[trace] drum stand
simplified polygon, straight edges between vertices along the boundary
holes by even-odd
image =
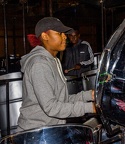
[[[107,120],[102,117],[104,116],[101,116],[101,119],[103,119],[103,122],[102,120],[104,128],[107,134],[106,141],[105,139],[100,141],[98,144],[114,144],[116,142],[122,142],[119,144],[125,144],[125,127],[120,126],[118,125],[114,126],[109,123],[109,121],[107,121]]]
[[[92,127],[94,129],[98,127],[100,130],[98,130],[97,138],[98,136],[96,144],[113,144],[117,142],[118,142],[117,144],[121,144],[125,144],[125,127],[122,127],[118,125],[114,126],[110,126],[112,125],[110,124],[109,123],[105,121],[105,123],[103,123],[104,128],[102,126],[102,124],[100,124],[96,118],[92,118],[82,124]],[[102,136],[104,132],[106,134],[107,132],[107,136],[106,137],[105,135],[103,139],[102,137]],[[103,128],[104,130],[104,131],[103,133]]]
[[[119,144],[125,144],[125,127],[122,127],[121,130],[121,132],[114,136],[105,140],[100,142],[99,144],[113,144],[115,142],[122,142]]]

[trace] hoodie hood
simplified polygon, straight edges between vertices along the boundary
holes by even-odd
[[[30,60],[35,56],[42,56],[47,57],[53,60],[54,60],[54,58],[44,47],[40,46],[36,46],[32,51],[31,49],[31,52],[21,57],[20,63],[21,65],[21,71],[24,72],[26,68],[29,64],[28,61],[29,63],[29,59]]]

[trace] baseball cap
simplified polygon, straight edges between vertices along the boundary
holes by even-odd
[[[36,37],[39,37],[42,32],[45,32],[49,30],[53,30],[58,32],[62,32],[66,34],[68,34],[72,33],[73,29],[64,25],[58,18],[52,17],[45,17],[43,18],[37,22],[37,23],[35,27],[35,33]]]

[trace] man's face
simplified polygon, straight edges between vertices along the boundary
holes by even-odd
[[[77,31],[74,31],[73,33],[69,35],[70,42],[74,45],[78,43],[80,35]]]
[[[49,30],[46,34],[45,33],[43,37],[44,41],[44,44],[46,49],[53,55],[53,54],[58,52],[61,51],[65,50],[66,46],[66,40],[67,38],[65,34],[64,33],[60,33],[52,30]],[[45,39],[44,37],[45,36]]]

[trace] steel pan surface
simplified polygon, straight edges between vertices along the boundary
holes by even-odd
[[[17,126],[17,121],[20,113],[19,110],[21,106],[22,102],[23,101],[16,101],[18,102],[11,103],[9,104],[9,108],[10,112],[9,110],[10,116],[10,124],[9,122],[10,126],[10,127]],[[0,125],[0,129],[3,130],[7,130],[7,118],[6,109],[6,105],[0,105],[0,123],[1,121]]]
[[[22,103],[22,76],[21,72],[14,72],[16,73],[11,73],[3,75],[0,76],[0,123],[1,135],[3,136],[7,135],[7,130],[10,129],[10,134],[13,130],[12,129],[16,128],[17,125],[17,121],[19,116],[19,110]]]
[[[97,70],[96,68],[95,70],[91,70],[83,73],[81,75],[83,79],[82,78],[83,88],[86,92],[88,90],[95,89],[96,78]]]
[[[120,125],[125,126],[125,19],[122,23],[114,33],[109,41],[102,54],[99,69],[97,74],[96,89],[96,102],[97,106],[101,109],[102,114],[106,120]]]
[[[44,127],[44,128],[33,130],[22,132],[21,132],[9,137],[8,140],[10,141],[10,144],[97,144],[94,141],[93,132],[92,128],[88,127],[89,126],[69,125],[60,125],[58,126]],[[6,141],[7,139],[4,139],[1,143]]]
[[[75,94],[81,91],[82,89],[83,91],[82,78],[82,77],[79,78],[75,76],[65,76],[67,81],[67,86],[69,95],[70,94]]]

